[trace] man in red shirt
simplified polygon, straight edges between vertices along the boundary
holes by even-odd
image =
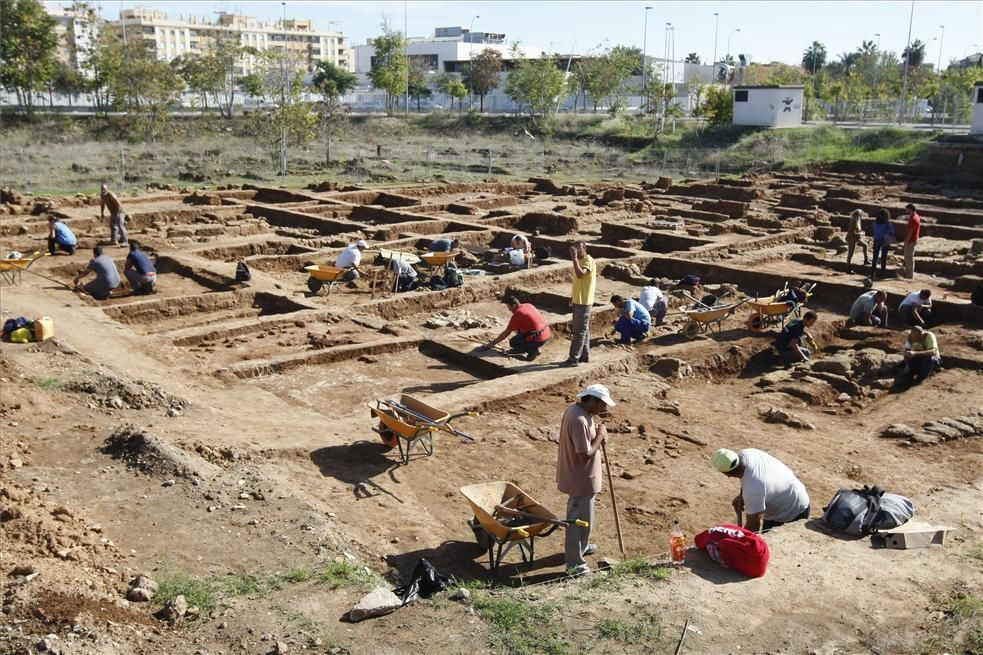
[[[549,340],[551,336],[550,330],[545,320],[535,307],[528,303],[520,303],[515,296],[509,295],[504,298],[504,302],[512,313],[512,317],[504,330],[493,340],[479,347],[479,350],[489,350],[513,332],[517,332],[509,341],[511,350],[526,355],[526,361],[532,361],[538,357],[541,349]]]
[[[916,243],[920,236],[920,228],[921,218],[917,212],[914,204],[909,204],[905,206],[908,211],[908,221],[903,244],[904,260],[903,276],[909,279],[913,279],[914,269],[914,255]]]

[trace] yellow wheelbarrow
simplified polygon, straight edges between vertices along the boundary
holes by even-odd
[[[547,536],[558,528],[574,525],[578,527],[590,527],[586,521],[579,520],[575,521],[561,520],[514,484],[502,480],[462,487],[460,491],[466,498],[474,515],[468,523],[474,533],[478,544],[487,550],[491,569],[495,573],[503,559],[513,547],[518,546],[523,562],[531,562],[534,558],[535,538]]]
[[[463,416],[478,417],[478,412],[462,412],[453,414],[430,406],[408,395],[402,395],[399,401],[382,399],[376,401],[376,407],[370,407],[371,417],[379,419],[379,425],[372,429],[377,432],[385,445],[390,449],[398,448],[401,462],[408,465],[412,449],[419,444],[428,457],[433,454],[433,434],[442,430],[472,441],[475,437],[449,426],[450,422]]]
[[[38,251],[28,258],[18,258],[20,259],[8,258],[0,259],[0,278],[12,285],[19,285],[21,282],[22,272],[27,269],[38,259],[48,256],[49,253],[42,253]]]
[[[325,265],[311,265],[303,267],[310,275],[307,282],[307,286],[312,293],[318,294],[327,282],[328,288],[328,296],[337,284],[342,281],[348,269]]]
[[[758,332],[767,327],[779,324],[783,329],[788,318],[792,315],[799,317],[807,299],[816,285],[805,288],[805,299],[798,302],[788,299],[787,282],[785,288],[774,294],[765,298],[755,298],[749,302],[753,313],[748,317],[746,325],[751,332]]]
[[[694,339],[700,334],[712,331],[712,326],[717,325],[718,335],[722,329],[722,322],[729,317],[742,305],[751,299],[747,299],[737,303],[708,307],[699,303],[702,307],[696,309],[682,310],[689,320],[682,328],[682,334],[688,339]]]
[[[449,252],[431,252],[420,255],[420,260],[431,268],[432,275],[443,275],[448,263],[454,262],[458,253],[454,251]]]

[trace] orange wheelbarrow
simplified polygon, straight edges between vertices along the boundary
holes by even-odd
[[[474,437],[450,426],[450,422],[463,416],[478,417],[478,412],[463,412],[452,414],[430,406],[408,395],[402,395],[399,401],[389,400],[376,400],[376,407],[370,407],[371,417],[379,419],[379,425],[372,429],[379,434],[383,442],[389,449],[398,448],[401,462],[408,465],[412,449],[419,444],[427,456],[433,455],[433,433],[443,431],[474,441]]]

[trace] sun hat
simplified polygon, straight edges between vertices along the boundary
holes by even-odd
[[[737,467],[739,463],[739,457],[737,453],[728,449],[719,449],[711,456],[711,464],[714,468],[723,473],[728,473]]]
[[[366,241],[364,240],[358,240],[355,244],[357,248],[363,249],[367,249],[368,245]]]
[[[609,391],[604,385],[598,384],[594,384],[589,386],[577,395],[578,398],[583,398],[591,396],[601,400],[609,406],[613,406],[616,404],[611,397]]]

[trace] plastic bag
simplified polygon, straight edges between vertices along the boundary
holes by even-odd
[[[422,598],[428,598],[438,592],[445,590],[452,581],[449,577],[439,573],[427,560],[421,558],[414,567],[410,581],[407,585],[395,589],[394,593],[401,598],[403,606]]]

